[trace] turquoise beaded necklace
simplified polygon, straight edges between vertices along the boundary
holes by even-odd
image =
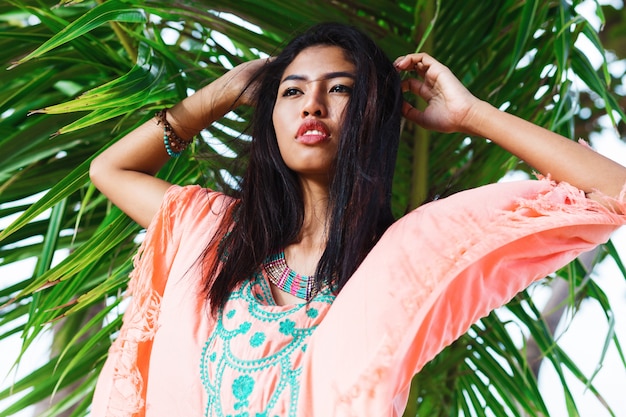
[[[314,276],[301,275],[290,268],[286,263],[283,249],[277,254],[269,256],[264,263],[263,267],[266,272],[269,280],[281,290],[301,299],[309,301],[313,288]]]

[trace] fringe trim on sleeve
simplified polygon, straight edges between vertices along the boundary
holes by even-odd
[[[195,216],[202,216],[207,225],[218,225],[225,208],[230,207],[230,199],[218,192],[213,192],[198,186],[172,186],[167,192],[162,203],[161,212],[155,216],[148,228],[144,239],[133,259],[134,268],[130,275],[128,290],[125,296],[131,299],[124,316],[120,333],[110,349],[108,358],[100,378],[94,399],[94,405],[98,401],[96,417],[104,416],[109,417],[145,417],[147,385],[152,344],[158,330],[162,299],[172,264],[180,245],[179,239],[185,234],[185,219],[191,211]],[[177,232],[173,232],[173,221],[176,221]]]
[[[148,358],[152,341],[158,328],[161,294],[155,288],[153,278],[152,261],[154,257],[154,248],[146,243],[151,240],[151,236],[154,232],[154,228],[150,228],[146,236],[133,260],[134,269],[130,276],[128,290],[125,296],[131,298],[128,308],[124,314],[123,323],[119,336],[114,342],[109,352],[109,359],[112,363],[112,390],[116,391],[116,395],[111,395],[106,414],[112,417],[135,417],[144,415],[147,372],[147,367],[143,375],[137,363],[143,357]]]
[[[541,179],[516,198],[511,198],[508,207],[498,208],[488,221],[473,221],[480,216],[468,214],[468,233],[457,233],[453,230],[446,233],[446,249],[424,262],[415,254],[421,250],[408,242],[421,239],[419,231],[409,231],[412,220],[401,219],[384,245],[401,246],[396,262],[408,264],[407,269],[393,270],[397,273],[413,275],[402,283],[391,308],[403,311],[394,317],[404,317],[394,322],[380,338],[380,344],[362,366],[362,372],[354,376],[351,383],[342,386],[336,396],[339,416],[354,416],[367,409],[376,415],[388,415],[388,408],[377,410],[383,404],[390,405],[396,395],[408,385],[411,377],[443,349],[464,333],[477,320],[503,304],[532,282],[568,263],[580,253],[606,241],[613,230],[626,223],[626,207],[626,186],[618,199],[605,197],[611,209],[587,198],[582,191],[566,183],[557,184],[547,179]],[[549,254],[537,261],[538,266],[529,268],[528,276],[517,275],[503,283],[500,275],[483,277],[466,272],[484,257],[497,256],[494,248],[505,247],[513,242],[531,237],[525,244],[533,245],[532,235],[552,230],[563,231],[563,240],[579,224],[593,231],[587,236],[573,238],[575,242],[561,253]],[[492,288],[486,296],[470,304],[462,316],[447,317],[449,313],[446,306],[459,294],[466,294],[471,285],[477,288]],[[406,381],[390,392],[390,381]],[[450,206],[462,210],[464,205],[454,202]],[[398,359],[408,357],[413,359],[399,359],[406,369],[398,369]],[[365,260],[362,267],[371,268],[373,264]],[[509,184],[492,184],[497,187],[507,187]],[[384,269],[374,273],[393,273]],[[554,267],[551,271],[543,271],[547,266]],[[561,239],[558,231],[553,239]],[[446,206],[436,206],[437,210]],[[536,253],[538,258],[544,254]]]

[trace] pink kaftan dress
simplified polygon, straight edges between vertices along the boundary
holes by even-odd
[[[210,417],[260,417],[399,416],[405,408],[411,377],[439,352],[466,331],[477,320],[511,299],[516,293],[609,238],[612,231],[626,223],[625,218],[588,199],[578,190],[564,183],[558,185],[546,180],[491,185],[467,191],[422,206],[391,226],[337,297],[324,291],[308,304],[276,306],[266,277],[260,271],[233,292],[215,320],[211,318],[204,295],[197,260],[210,240],[230,198],[195,186],[169,188],[161,208],[150,225],[136,261],[129,288],[132,298],[124,318],[124,324],[100,375],[92,406],[92,416]],[[623,195],[618,205],[626,212]]]

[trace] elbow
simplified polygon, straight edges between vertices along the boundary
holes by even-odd
[[[98,188],[98,181],[101,174],[100,173],[102,169],[98,157],[95,157],[91,162],[89,168],[89,177],[92,183]]]
[[[91,162],[89,168],[89,177],[91,181],[94,185],[99,191],[103,192],[106,185],[106,178],[110,178],[111,171],[111,167],[103,156],[102,154],[94,158]]]

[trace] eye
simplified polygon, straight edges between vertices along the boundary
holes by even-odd
[[[282,96],[285,97],[294,96],[301,93],[302,92],[298,89],[293,87],[288,87],[290,88],[287,88],[283,91]]]
[[[349,94],[353,91],[352,87],[351,87],[344,85],[339,84],[332,87],[330,90],[331,93],[344,93]]]

